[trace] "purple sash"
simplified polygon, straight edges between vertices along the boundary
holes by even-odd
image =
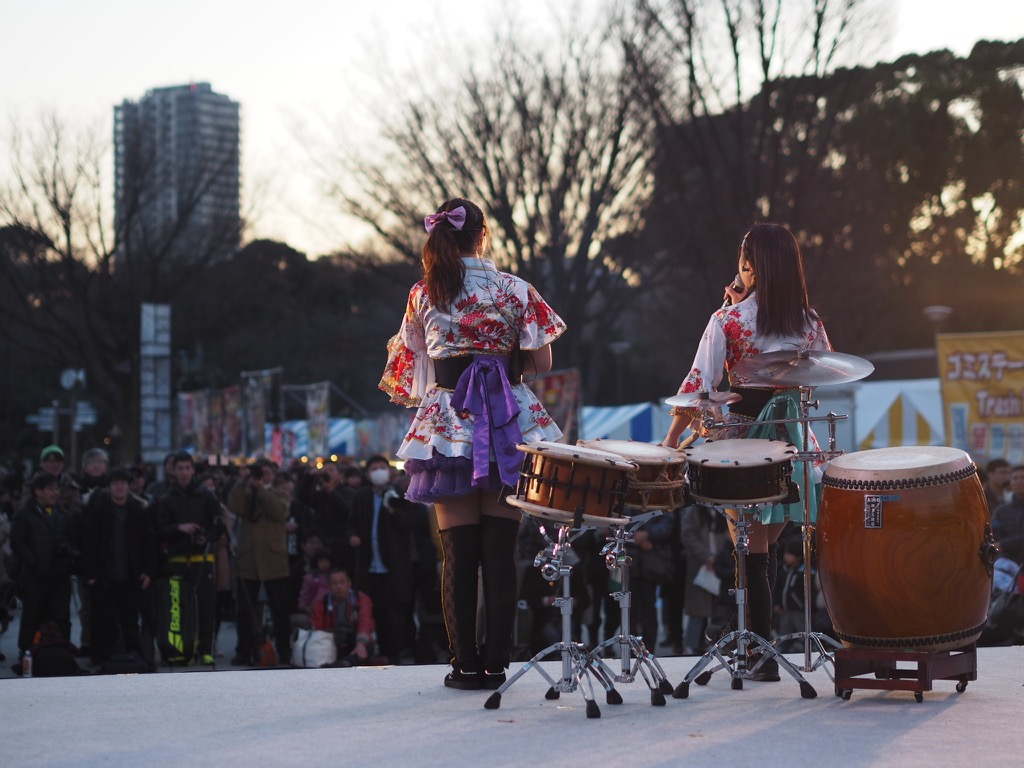
[[[490,455],[493,448],[501,480],[506,485],[516,485],[523,457],[516,447],[522,440],[522,434],[517,420],[520,410],[507,375],[509,357],[478,354],[460,377],[451,399],[451,406],[458,411],[467,411],[474,415],[473,442],[473,487],[487,487],[490,474]]]

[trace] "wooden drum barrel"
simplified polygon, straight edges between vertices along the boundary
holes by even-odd
[[[978,639],[986,622],[991,586],[992,540],[984,492],[974,464],[965,452],[948,447],[889,447],[843,455],[833,460],[823,476],[824,490],[818,518],[817,545],[820,585],[837,636],[846,646],[919,651],[943,651],[965,646]]]

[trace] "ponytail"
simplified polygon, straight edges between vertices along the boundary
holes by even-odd
[[[465,277],[465,266],[461,258],[465,255],[475,255],[485,247],[489,229],[481,209],[469,200],[454,198],[439,206],[437,213],[449,212],[461,206],[466,211],[465,222],[461,228],[457,228],[449,221],[443,220],[433,226],[423,249],[422,258],[427,295],[433,305],[446,312],[450,311],[463,286]]]

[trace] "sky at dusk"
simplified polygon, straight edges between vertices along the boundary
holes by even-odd
[[[358,112],[356,100],[377,56],[386,55],[400,69],[416,66],[424,35],[440,38],[455,51],[482,42],[496,26],[506,22],[512,5],[517,26],[540,33],[552,28],[552,17],[573,4],[567,0],[479,0],[473,3],[449,0],[296,0],[286,3],[263,0],[177,0],[172,4],[131,0],[7,0],[0,11],[5,40],[0,49],[0,117],[4,132],[12,120],[29,127],[39,115],[52,110],[69,123],[90,123],[109,133],[114,105],[127,98],[137,100],[152,88],[204,80],[242,105],[244,208],[252,208],[256,221],[250,236],[277,238],[315,256],[346,241],[352,227],[322,196],[318,169],[300,139],[308,133],[322,135]],[[1013,40],[1024,38],[1024,0],[893,0],[894,10],[879,39],[879,59],[946,48],[965,56],[978,39]],[[471,39],[464,30],[485,30]]]

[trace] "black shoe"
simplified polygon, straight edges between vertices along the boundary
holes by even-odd
[[[778,663],[774,658],[767,658],[756,671],[749,675],[748,679],[759,682],[777,682],[781,680]],[[753,669],[761,658],[761,654],[751,655],[748,661],[748,669]]]
[[[452,671],[448,673],[444,679],[444,684],[446,687],[463,690],[478,690],[483,687],[482,674],[476,671],[464,671],[457,667],[453,667]]]
[[[248,660],[240,656],[236,656],[230,660],[231,666],[253,666],[253,664]]]
[[[23,667],[20,661],[11,666],[11,670],[16,676],[21,677],[23,673]]]
[[[503,670],[499,672],[495,672],[485,671],[483,678],[483,687],[488,690],[498,690],[506,681],[506,674]]]
[[[736,617],[731,617],[721,624],[713,624],[708,626],[705,632],[705,639],[714,646],[723,638],[736,630]],[[736,648],[736,643],[734,639],[721,650],[727,653],[733,653]]]

